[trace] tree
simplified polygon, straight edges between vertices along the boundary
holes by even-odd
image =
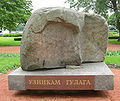
[[[32,1],[30,0],[0,0],[0,29],[6,29],[10,31],[11,33],[11,30],[15,30],[18,24],[22,23],[26,23],[31,14],[32,8],[31,9],[32,5]]]
[[[114,14],[110,15],[107,21],[109,25],[112,25],[117,26],[116,18]]]
[[[23,31],[24,27],[22,24],[19,24],[16,28],[17,31]]]
[[[84,11],[87,12],[90,10],[93,10],[94,12],[99,14],[105,17],[105,19],[108,15],[108,11],[112,12],[114,14],[116,23],[116,27],[119,31],[119,37],[118,41],[120,41],[120,0],[68,0],[65,2],[70,3],[70,8],[75,8],[77,10],[81,9],[79,8],[84,8]]]

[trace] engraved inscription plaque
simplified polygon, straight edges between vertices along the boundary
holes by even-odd
[[[26,81],[26,89],[42,90],[93,90],[94,88],[94,76],[72,76],[74,75],[70,76],[65,76],[67,75],[61,76],[41,76],[43,75],[38,76],[34,76],[30,75],[31,76],[27,76],[25,77]]]

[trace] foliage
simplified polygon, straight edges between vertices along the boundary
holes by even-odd
[[[5,73],[10,70],[20,67],[20,54],[18,53],[0,53],[0,71],[1,73]]]
[[[9,31],[14,30],[16,30],[16,26],[21,23],[26,23],[26,22],[30,16],[31,14],[32,8],[31,10],[32,5],[32,1],[30,0],[0,0],[0,29],[8,29]]]
[[[120,51],[113,51],[110,50],[106,51],[106,56],[120,56]]]
[[[20,53],[0,53],[0,57],[20,57]]]
[[[23,25],[19,24],[16,29],[18,31],[23,31],[24,27]]]
[[[0,46],[20,46],[21,42],[22,41],[14,41],[14,38],[16,37],[0,37]]]
[[[22,37],[22,33],[11,33],[9,34],[3,34],[2,37]]]
[[[107,21],[109,25],[113,25],[116,26],[117,24],[116,20],[116,16],[113,14],[109,16]]]
[[[114,14],[114,18],[116,25],[116,27],[119,31],[120,34],[120,0],[67,0],[66,2],[70,4],[70,8],[74,8],[78,10],[80,9],[78,8],[84,8],[84,9],[85,12],[89,12],[89,10],[93,10],[94,12],[99,14],[103,16],[107,19],[108,19],[108,10]],[[120,36],[119,39],[118,41],[120,41]]]
[[[119,9],[120,10],[119,6],[118,5],[118,0],[67,0],[66,2],[70,4],[70,8],[74,8],[78,10],[80,9],[78,8],[84,8],[85,13],[86,12],[89,12],[89,10],[92,10],[96,13],[100,14],[105,17],[105,15],[106,17],[109,9],[110,11],[115,13],[115,17],[117,14],[120,19]],[[118,6],[117,7],[117,8],[114,7]]]

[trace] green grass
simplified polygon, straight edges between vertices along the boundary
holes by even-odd
[[[108,35],[111,36],[119,36],[119,31],[117,30],[110,31],[109,29]]]
[[[106,64],[118,64],[116,65],[120,66],[120,56],[106,56],[104,61],[105,61]]]
[[[119,36],[119,33],[117,32],[109,32],[108,35],[111,36]]]
[[[10,70],[17,68],[20,66],[20,54],[18,53],[0,53],[0,71],[1,73],[5,73]]]
[[[106,56],[104,62],[105,60],[105,63],[110,65],[113,64],[117,64],[115,65],[120,66],[120,51],[112,51],[108,50],[107,52],[106,50]]]
[[[118,37],[119,35],[119,31],[117,30],[113,30],[115,31],[111,31],[108,33],[109,37]],[[120,42],[118,42],[118,39],[108,39],[108,43],[119,44],[120,44]]]
[[[119,39],[108,39],[108,43],[119,44],[120,44],[120,42],[116,41]]]
[[[0,53],[0,71],[1,73],[5,73],[10,70],[20,67],[20,53]],[[120,66],[120,51],[107,51],[106,54],[105,60],[104,60],[106,64],[115,64],[119,66]]]
[[[0,37],[0,46],[20,46],[21,42],[22,41],[13,41],[15,40],[13,39],[17,37]]]

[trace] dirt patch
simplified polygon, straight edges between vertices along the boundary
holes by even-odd
[[[108,50],[116,51],[120,50],[120,45],[114,44],[108,44],[107,49]]]
[[[4,46],[0,47],[0,53],[19,53],[20,51],[20,46]]]
[[[20,51],[20,46],[5,46],[3,47],[4,46],[0,47],[0,53],[19,53]],[[110,50],[115,51],[120,50],[120,45],[112,44],[108,44],[107,49],[108,50]]]

